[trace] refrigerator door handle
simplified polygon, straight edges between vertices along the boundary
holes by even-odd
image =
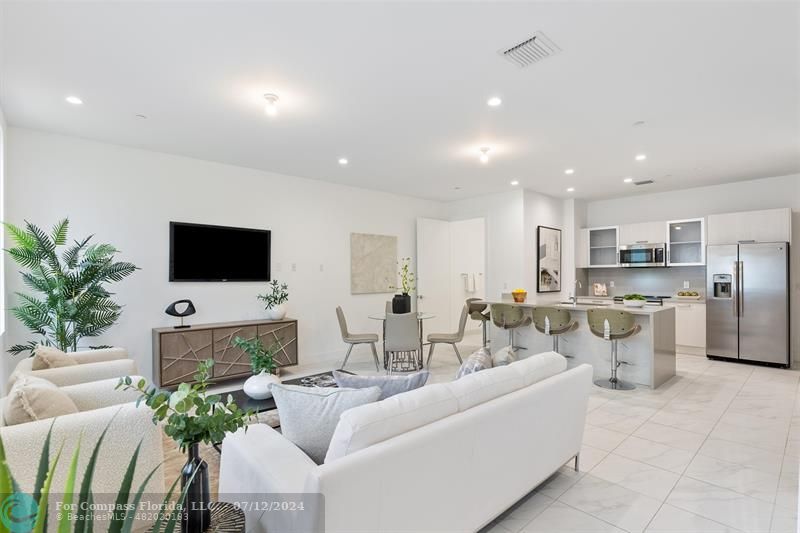
[[[733,272],[732,295],[733,312],[733,316],[738,317],[739,315],[738,311],[739,307],[738,299],[739,285],[738,260],[733,263]]]
[[[739,317],[744,316],[744,297],[743,290],[744,284],[743,280],[744,272],[744,265],[743,261],[738,261],[738,276],[739,286],[737,290],[738,294],[739,308]]]

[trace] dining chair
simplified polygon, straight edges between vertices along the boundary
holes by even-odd
[[[462,358],[456,345],[463,340],[468,313],[468,305],[464,305],[461,312],[458,329],[455,333],[432,333],[428,335],[427,340],[430,345],[427,363],[428,368],[430,368],[434,348],[436,344],[450,344],[453,348],[458,359],[459,363],[463,363]]]
[[[355,345],[360,344],[369,344],[372,351],[377,371],[379,371],[379,361],[377,353],[376,344],[379,340],[378,334],[355,334],[349,332],[345,316],[341,307],[337,305],[336,312],[341,333],[342,339],[345,343],[350,345],[340,369],[344,369],[350,355]]]
[[[421,370],[421,354],[422,350],[417,313],[407,313],[401,314],[387,313],[384,323],[384,348],[388,356],[387,373],[392,374],[396,369],[396,363],[405,368],[400,371]]]

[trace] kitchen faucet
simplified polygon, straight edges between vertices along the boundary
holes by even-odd
[[[582,287],[580,280],[576,279],[575,282],[575,289],[573,295],[569,296],[569,300],[574,308],[577,306],[577,289]]]

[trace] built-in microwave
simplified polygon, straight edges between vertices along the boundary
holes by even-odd
[[[666,262],[665,243],[648,243],[644,244],[622,245],[619,250],[619,264],[623,267],[666,267]]]

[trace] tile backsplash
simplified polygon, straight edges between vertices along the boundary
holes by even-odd
[[[670,296],[681,290],[693,290],[705,295],[706,275],[706,268],[701,266],[691,267],[643,268],[605,268],[577,269],[577,279],[581,281],[583,287],[578,290],[578,295],[591,296],[592,284],[597,283],[605,283],[608,289],[609,296],[619,296],[634,292],[642,294]],[[689,289],[684,289],[684,281],[689,281]]]

